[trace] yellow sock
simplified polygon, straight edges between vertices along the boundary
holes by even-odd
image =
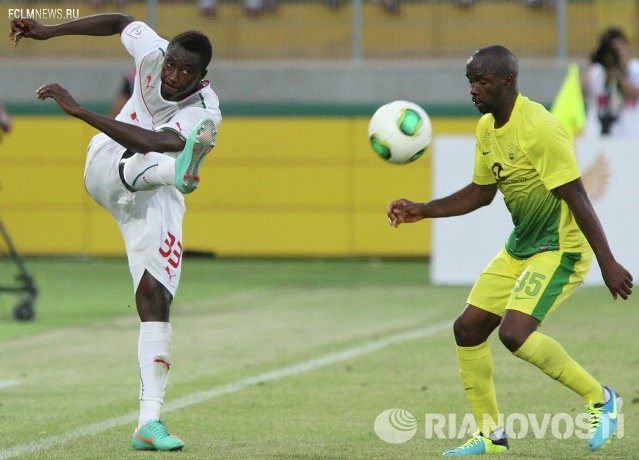
[[[520,348],[512,354],[536,366],[546,374],[582,396],[586,402],[604,402],[602,385],[569,355],[559,343],[550,337],[536,331],[531,334]]]
[[[488,437],[493,430],[499,425],[499,415],[493,379],[494,364],[488,341],[477,346],[471,347],[463,347],[457,346],[460,376],[475,418],[477,425],[484,436]]]

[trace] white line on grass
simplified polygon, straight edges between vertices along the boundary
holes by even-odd
[[[169,412],[198,404],[206,400],[221,396],[238,392],[245,388],[257,385],[264,382],[273,381],[300,374],[377,351],[391,345],[402,342],[424,338],[452,327],[452,320],[442,323],[408,332],[392,335],[385,338],[365,343],[361,345],[325,355],[321,357],[304,361],[294,365],[265,373],[229,384],[215,387],[209,390],[194,393],[190,395],[173,401],[163,406],[163,412]],[[45,449],[83,437],[96,435],[109,429],[137,422],[138,412],[136,411],[128,414],[110,419],[59,435],[51,436],[11,448],[0,450],[0,459],[6,459]]]
[[[4,381],[0,381],[0,389],[6,388],[18,385],[22,382],[19,380],[2,380]]]

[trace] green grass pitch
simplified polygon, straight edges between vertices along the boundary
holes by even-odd
[[[213,459],[418,459],[440,458],[442,452],[460,444],[464,440],[447,436],[427,435],[427,419],[438,416],[455,418],[460,423],[469,410],[459,379],[450,324],[463,307],[469,287],[437,287],[430,284],[426,260],[238,260],[186,258],[181,285],[172,310],[174,334],[171,375],[163,417],[170,431],[182,437],[187,445],[178,458]],[[25,261],[39,288],[35,321],[21,324],[10,317],[16,296],[0,294],[0,458],[43,459],[132,459],[164,457],[161,453],[132,451],[130,437],[136,421],[138,383],[137,354],[138,322],[126,260],[32,259]],[[574,434],[559,440],[548,427],[543,437],[535,436],[530,427],[526,436],[511,440],[510,458],[566,459],[639,458],[638,324],[636,299],[614,302],[605,288],[582,287],[550,317],[542,330],[557,339],[581,364],[624,396],[624,436],[597,453],[588,452],[587,441]],[[560,434],[567,432],[567,424],[586,410],[579,397],[512,355],[493,336],[491,344],[495,360],[495,381],[501,412],[535,418],[540,423],[548,413]],[[380,412],[393,408],[404,409],[414,416],[417,430],[407,442],[387,443],[376,434],[375,421]],[[0,283],[14,270],[10,260],[0,259]]]

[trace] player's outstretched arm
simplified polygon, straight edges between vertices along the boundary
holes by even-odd
[[[161,152],[172,152],[181,151],[185,145],[185,141],[172,131],[153,131],[118,121],[105,116],[94,113],[80,106],[66,89],[57,84],[47,84],[40,87],[37,91],[37,97],[41,100],[51,98],[68,114],[82,120],[104,133],[123,146],[134,152],[146,153],[150,151]]]
[[[620,295],[625,301],[632,292],[633,279],[631,274],[620,264],[616,261],[610,248],[602,226],[590,201],[580,178],[554,189],[559,197],[565,201],[571,210],[577,223],[587,239],[597,259],[605,283],[615,299]]]
[[[30,38],[36,40],[44,40],[55,37],[66,35],[78,35],[107,36],[121,33],[127,25],[136,19],[127,15],[116,13],[109,13],[107,14],[98,14],[55,25],[44,25],[32,19],[20,18],[14,19],[10,21],[10,31],[9,35],[15,46],[23,38]]]
[[[387,213],[390,225],[396,227],[403,223],[410,223],[418,221],[425,218],[434,218],[455,216],[466,214],[491,203],[496,194],[497,188],[496,184],[486,185],[480,185],[472,183],[460,190],[446,197],[438,199],[425,203],[418,203],[403,199],[396,200],[390,203],[387,208]]]

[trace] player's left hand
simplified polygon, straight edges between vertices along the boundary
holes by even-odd
[[[81,107],[77,103],[68,91],[60,85],[55,83],[51,84],[46,84],[39,87],[36,92],[38,99],[43,100],[50,98],[54,99],[57,104],[69,115],[75,116],[78,111]]]
[[[611,293],[616,300],[618,296],[625,300],[632,294],[633,278],[629,271],[620,264],[616,262],[612,262],[605,266],[601,266],[602,276]]]

